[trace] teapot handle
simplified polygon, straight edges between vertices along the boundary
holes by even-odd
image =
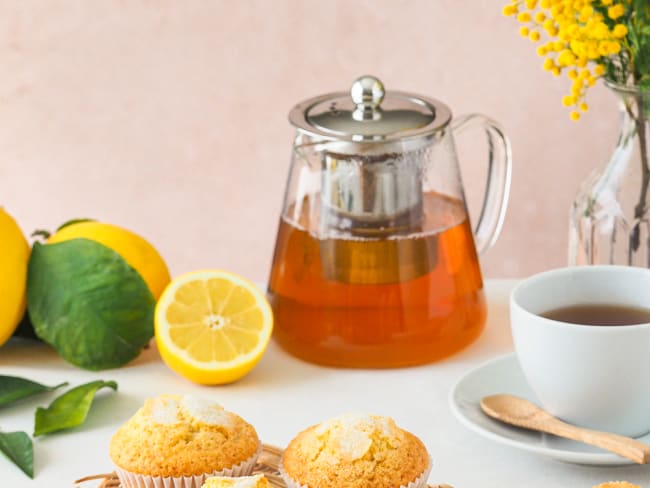
[[[480,215],[474,229],[475,243],[478,253],[482,254],[494,244],[501,230],[504,221],[509,195],[511,178],[512,160],[511,145],[502,128],[497,122],[481,114],[469,114],[455,118],[451,124],[453,132],[459,132],[471,126],[479,125],[484,128],[488,141],[489,152],[486,188]]]

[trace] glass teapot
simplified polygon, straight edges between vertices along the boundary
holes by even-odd
[[[436,361],[465,347],[478,337],[486,320],[486,306],[477,253],[488,249],[498,237],[507,204],[511,167],[510,145],[499,125],[483,116],[472,115],[452,120],[450,109],[435,99],[394,91],[386,92],[380,80],[367,75],[354,81],[350,93],[327,94],[304,101],[293,108],[288,117],[296,129],[290,169],[267,292],[275,317],[274,337],[285,350],[302,359],[326,365],[349,367],[400,367]],[[486,192],[478,222],[473,233],[468,216],[452,133],[476,122],[484,128],[489,142],[489,165]]]

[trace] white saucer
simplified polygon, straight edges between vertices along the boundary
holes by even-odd
[[[488,395],[504,393],[520,396],[539,404],[535,396],[528,386],[515,355],[510,354],[490,361],[467,373],[456,385],[451,392],[449,399],[452,411],[465,426],[483,436],[494,441],[524,450],[547,456],[560,461],[590,465],[628,465],[635,464],[633,461],[591,446],[545,434],[509,426],[485,415],[480,408],[480,399]],[[650,445],[650,433],[636,439]]]

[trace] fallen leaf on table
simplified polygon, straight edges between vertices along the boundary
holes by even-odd
[[[47,386],[24,378],[4,375],[0,375],[0,407],[28,397],[47,392],[53,391],[68,384],[65,382],[55,386]]]
[[[78,426],[84,423],[90,409],[96,393],[100,388],[109,387],[117,391],[117,383],[113,381],[108,381],[98,380],[75,387],[58,397],[46,408],[39,407],[36,411],[35,418],[34,436],[38,436]]]
[[[0,432],[0,451],[17,466],[28,476],[33,479],[34,462],[33,461],[33,445],[29,436],[24,432]]]

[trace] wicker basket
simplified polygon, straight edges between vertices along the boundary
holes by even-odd
[[[262,452],[253,471],[254,474],[264,474],[273,486],[279,488],[287,488],[280,476],[278,470],[278,465],[283,451],[279,448],[264,443]],[[112,473],[93,475],[84,477],[75,481],[75,487],[91,481],[101,481],[99,488],[118,488],[121,486],[116,474]],[[453,488],[449,485],[441,484],[439,485],[429,485],[430,488]]]

